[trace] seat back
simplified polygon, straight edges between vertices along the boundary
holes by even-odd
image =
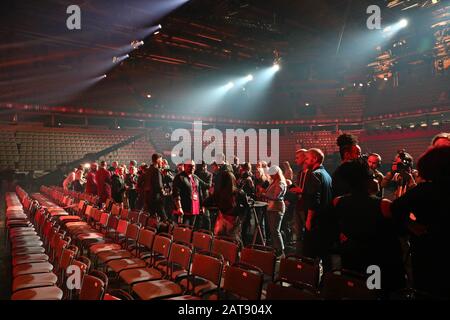
[[[289,255],[280,260],[279,278],[281,281],[285,281],[296,283],[302,283],[310,285],[315,289],[317,289],[319,285],[322,271],[321,261],[318,259],[314,259],[293,255]]]
[[[225,266],[225,276],[223,288],[226,293],[230,293],[236,296],[250,300],[259,300],[261,296],[263,281],[263,272],[259,269],[255,267],[239,263],[240,264],[234,264],[230,266]]]
[[[191,243],[192,235],[192,231],[193,233],[192,227],[187,225],[177,225],[179,226],[175,226],[172,232],[173,237],[174,241],[190,244],[188,243]]]
[[[139,217],[139,224],[143,225],[141,226],[146,226],[147,224],[148,214],[144,213],[141,213]]]
[[[176,267],[187,272],[189,269],[192,253],[193,252],[192,248],[185,244],[181,243],[173,242],[170,251],[168,268],[167,273],[172,276],[175,267]]]
[[[106,227],[108,222],[109,216],[110,215],[106,212],[101,212],[100,220],[99,223],[102,227]]]
[[[158,258],[167,259],[169,256],[170,251],[172,242],[172,239],[168,236],[164,234],[157,234],[154,239],[152,251],[153,253],[152,257],[153,259],[152,263],[154,263],[155,259]]]
[[[240,262],[255,266],[259,268],[268,276],[273,280],[274,276],[276,257],[275,250],[270,247],[254,245],[251,245],[246,247],[241,250]]]
[[[118,221],[118,223],[116,231],[119,234],[123,234],[125,235],[127,231],[129,223],[127,220],[122,220],[122,219]]]
[[[102,300],[108,284],[108,279],[106,275],[99,271],[92,271],[90,275],[85,275],[82,284],[79,297],[79,300]]]
[[[194,253],[192,261],[192,266],[190,274],[194,276],[203,278],[208,280],[218,286],[220,285],[223,267],[224,262],[222,256],[215,256],[214,254],[203,252]]]
[[[111,208],[111,214],[114,216],[120,216],[121,210],[121,208],[119,204],[113,204]]]
[[[124,208],[124,210],[123,208],[120,214],[120,219],[124,219],[127,220],[128,218],[129,210]]]
[[[280,283],[270,282],[267,287],[266,296],[266,300],[319,300],[320,298],[317,292],[309,289],[298,286],[298,284],[292,283],[288,286],[284,286]]]
[[[155,239],[156,231],[151,229],[141,228],[139,237],[138,242],[138,246],[139,250],[143,250],[147,251],[152,249],[154,240]]]
[[[238,256],[239,249],[239,245],[236,241],[229,239],[221,237],[215,237],[213,241],[212,250],[213,253],[217,254],[221,254],[224,258],[226,262],[231,265],[235,263],[236,263]]]
[[[128,220],[132,223],[137,223],[139,221],[139,217],[140,213],[139,211],[130,211],[128,214]]]
[[[128,247],[131,245],[136,245],[139,237],[140,230],[140,226],[137,224],[129,224],[126,233],[126,239],[125,246]]]
[[[195,250],[200,251],[205,251],[209,252],[211,250],[211,246],[213,241],[213,236],[212,232],[205,230],[198,230],[193,232],[192,241],[192,246],[193,244]]]
[[[377,298],[377,290],[371,290],[367,287],[366,276],[357,274],[346,270],[342,270],[340,271],[328,272],[324,274],[323,287],[321,293],[323,298],[327,300],[372,300]]]

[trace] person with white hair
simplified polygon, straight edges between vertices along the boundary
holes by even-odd
[[[195,226],[196,217],[202,213],[202,207],[203,199],[202,186],[203,182],[194,174],[195,166],[195,162],[189,159],[184,162],[184,171],[176,175],[173,182],[173,192],[172,194],[175,206],[174,215],[178,215],[180,221],[181,219],[183,223]]]
[[[265,193],[265,197],[268,201],[267,214],[267,218],[272,241],[272,245],[276,251],[277,256],[280,256],[284,254],[284,245],[281,233],[281,227],[283,216],[285,212],[285,207],[284,198],[287,188],[286,180],[280,167],[275,165],[269,168],[268,173],[271,178],[271,182]]]

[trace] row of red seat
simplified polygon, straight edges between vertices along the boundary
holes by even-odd
[[[187,225],[171,225],[161,228],[161,224],[151,227],[139,223],[142,212],[137,216],[123,215],[121,210],[113,212],[113,205],[109,205],[103,210],[96,208],[91,204],[81,201],[73,208],[80,220],[61,222],[62,227],[94,262],[95,267],[106,272],[119,281],[119,286],[125,288],[137,298],[146,300],[155,298],[188,299],[242,298],[251,299],[269,298],[308,299],[347,297],[351,296],[359,298],[373,297],[373,293],[367,290],[364,279],[344,272],[325,274],[322,284],[320,261],[294,256],[288,256],[280,260],[279,276],[275,277],[276,256],[272,247],[250,246],[241,249],[238,243],[226,238],[215,237],[208,231],[200,230],[194,231]]]

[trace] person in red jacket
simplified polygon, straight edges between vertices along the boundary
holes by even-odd
[[[96,176],[98,164],[94,162],[94,163],[91,164],[89,173],[87,174],[86,179],[86,187],[85,192],[89,194],[96,195],[97,195],[97,185]]]
[[[100,166],[95,176],[97,184],[97,190],[99,198],[99,203],[101,204],[105,203],[108,198],[111,198],[111,175],[110,171],[107,170],[107,165],[106,161],[101,161]]]

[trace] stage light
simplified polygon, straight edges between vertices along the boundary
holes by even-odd
[[[159,30],[155,32],[154,31],[154,35],[157,35],[161,32]]]
[[[151,98],[152,97],[151,94],[147,94],[146,96],[147,98]]]
[[[310,105],[307,101],[305,104],[306,108],[307,107]]]
[[[234,87],[234,83],[233,82],[229,82],[225,87],[226,90],[229,90]]]
[[[359,83],[359,86],[362,87],[364,86],[363,83]]]
[[[277,63],[275,63],[272,68],[274,68],[272,69],[276,72],[280,70],[280,65]]]
[[[144,44],[145,43],[141,40],[142,41],[135,40],[131,42],[131,47],[134,49],[136,49]]]
[[[245,80],[248,82],[253,80],[253,75],[250,74],[246,76]]]
[[[128,56],[130,55],[126,54],[125,55],[117,57],[118,56],[114,56],[112,60],[113,63],[118,63],[130,57]]]
[[[400,19],[399,26],[401,28],[405,28],[408,24],[408,20],[404,19],[402,19],[401,21]]]
[[[421,123],[420,126],[423,127],[427,127],[427,123]]]
[[[432,122],[432,125],[435,126],[439,126],[439,121],[436,120]]]
[[[100,77],[103,79],[107,77],[108,76],[105,74]]]
[[[409,127],[411,128],[415,128],[415,124],[410,124]]]

